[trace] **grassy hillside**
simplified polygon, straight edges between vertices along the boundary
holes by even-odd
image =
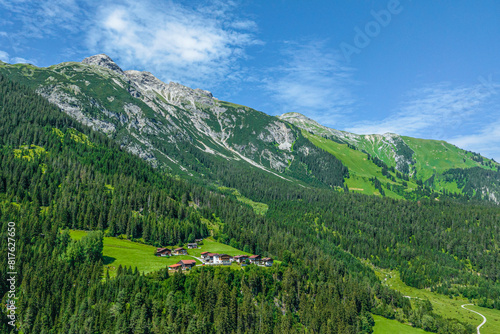
[[[250,206],[251,206],[255,213],[261,215],[265,215],[268,210],[268,205],[264,203],[252,201],[252,200],[246,197],[242,196],[238,190],[233,188],[225,187],[218,187],[218,190],[225,194],[230,194],[234,195],[237,199],[239,201]]]
[[[345,166],[348,167],[350,177],[345,180],[349,190],[369,195],[380,195],[380,191],[375,188],[373,182],[369,180],[375,176],[381,183],[385,185],[384,189],[386,196],[393,198],[400,199],[404,197],[391,190],[387,189],[387,184],[394,185],[398,185],[402,186],[402,180],[399,179],[395,182],[382,174],[382,168],[378,166],[368,158],[367,154],[361,151],[353,149],[346,144],[342,144],[310,133],[306,131],[302,131],[303,135],[315,145],[340,159]],[[407,193],[414,190],[418,187],[413,181],[408,181],[405,186]],[[389,172],[395,178],[395,173]]]
[[[414,152],[414,157],[416,161],[415,166],[418,179],[426,180],[435,173],[440,174],[449,169],[454,168],[464,168],[481,167],[487,169],[492,169],[497,166],[491,160],[470,152],[465,151],[451,144],[444,141],[428,140],[409,137],[403,137],[404,140]]]
[[[228,245],[217,242],[211,238],[207,238],[203,240],[203,244],[196,249],[192,249],[188,250],[188,253],[193,255],[197,257],[201,256],[201,253],[206,251],[214,253],[227,254],[232,256],[239,255],[253,255],[250,253],[244,252]]]
[[[395,168],[407,182],[403,189],[399,187],[383,190],[386,196],[394,198],[403,198],[416,200],[431,196],[432,191],[437,192],[432,197],[441,195],[454,197],[461,196],[467,199],[484,200],[499,203],[500,193],[500,176],[490,172],[500,170],[500,164],[479,154],[461,149],[449,143],[443,141],[413,138],[399,135],[392,133],[365,135],[350,133],[326,127],[303,115],[296,113],[288,113],[278,117],[302,129],[304,134],[316,145],[331,153],[341,160],[349,168],[351,176],[345,183],[351,190],[365,194],[381,195],[380,187],[376,187],[367,179],[377,177],[382,184],[391,185],[398,182],[384,172],[385,178],[380,176],[381,161],[390,169]],[[480,171],[472,170],[479,167]],[[394,181],[389,183],[387,179]]]
[[[377,275],[387,286],[402,293],[402,294],[411,298],[412,302],[416,299],[426,299],[430,301],[433,307],[434,312],[446,318],[452,318],[469,323],[475,327],[479,325],[483,320],[480,316],[461,307],[461,305],[470,303],[470,301],[461,297],[450,298],[446,296],[435,293],[425,289],[419,289],[408,286],[402,282],[397,271],[392,271],[377,269],[375,271]],[[486,324],[481,327],[481,334],[498,334],[500,326],[500,310],[491,309],[475,306],[469,306],[467,307],[482,314],[487,318]]]
[[[119,265],[135,268],[136,266],[139,271],[145,274],[151,272],[159,270],[185,259],[195,259],[198,265],[202,263],[195,257],[200,257],[202,252],[208,251],[214,253],[218,253],[232,255],[253,255],[250,253],[244,252],[228,245],[217,242],[211,238],[204,239],[202,244],[196,249],[188,249],[188,255],[182,256],[162,257],[158,257],[154,255],[156,247],[128,240],[121,239],[114,237],[104,237],[104,244],[103,253],[105,270],[109,270],[110,276],[116,276],[116,271]],[[88,233],[80,230],[71,230],[70,234],[73,239],[79,240]],[[240,269],[241,267],[235,264],[230,267],[234,269]],[[165,246],[172,249],[178,246]]]
[[[190,255],[184,256],[160,257],[155,256],[156,247],[113,237],[104,237],[104,244],[103,253],[105,270],[109,269],[110,276],[116,276],[116,271],[119,265],[136,268],[141,272],[145,274],[151,272],[159,270],[185,259],[194,259]],[[88,232],[72,230],[70,233],[73,239],[78,240],[87,234]],[[197,260],[197,264],[202,263]]]
[[[373,328],[374,331],[373,334],[391,334],[395,333],[400,334],[417,334],[430,333],[419,328],[415,328],[405,324],[403,324],[395,320],[388,319],[377,315],[372,315],[375,321],[375,325]]]

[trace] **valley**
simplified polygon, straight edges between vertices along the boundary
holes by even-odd
[[[498,228],[500,216],[497,205],[498,165],[491,160],[440,142],[419,140],[393,135],[361,136],[322,127],[306,127],[301,116],[273,117],[247,107],[216,100],[209,92],[161,82],[148,73],[121,70],[108,56],[98,55],[79,63],[64,63],[47,68],[0,64],[1,124],[0,213],[2,220],[18,222],[20,259],[19,279],[24,284],[20,294],[20,331],[42,332],[52,327],[66,333],[84,327],[93,332],[107,332],[125,323],[143,324],[154,332],[217,332],[297,333],[312,332],[365,333],[395,330],[408,331],[426,330],[443,333],[471,333],[482,321],[480,316],[460,306],[467,304],[488,318],[480,332],[495,332],[500,304]],[[275,260],[273,266],[199,265],[202,252],[218,252],[230,255],[255,254]],[[173,257],[153,256],[159,247],[179,248],[199,238],[205,244]],[[184,274],[167,268],[183,260],[194,260],[195,266]],[[441,155],[453,164],[440,162]],[[44,297],[51,303],[37,304]]]

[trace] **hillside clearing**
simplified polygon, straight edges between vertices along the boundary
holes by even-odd
[[[395,290],[400,291],[403,295],[411,297],[412,300],[416,298],[427,299],[431,302],[434,312],[446,318],[452,318],[469,323],[475,327],[481,324],[483,319],[480,315],[470,312],[468,309],[479,312],[487,318],[487,322],[481,327],[481,334],[498,334],[500,326],[500,310],[490,309],[474,305],[467,308],[469,309],[462,308],[462,304],[470,304],[468,300],[462,297],[456,297],[452,298],[423,289],[419,289],[408,286],[402,282],[397,271],[392,271],[376,268],[375,271],[381,280],[391,288]],[[387,277],[387,281],[383,280]]]
[[[372,315],[375,321],[375,325],[373,328],[374,331],[373,334],[389,334],[393,333],[402,334],[415,334],[430,333],[419,328],[415,328],[405,324],[403,324],[395,320],[388,319],[378,315]]]

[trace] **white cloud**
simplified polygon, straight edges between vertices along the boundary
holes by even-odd
[[[24,58],[18,57],[11,57],[7,52],[0,50],[0,60],[6,63],[16,64],[19,63],[24,63],[35,64],[35,62]]]
[[[89,32],[87,41],[90,49],[97,53],[102,52],[107,53],[125,67],[132,68],[146,69],[158,75],[165,80],[174,80],[187,84],[210,85],[225,78],[236,69],[237,60],[245,55],[245,48],[259,42],[252,33],[241,30],[253,28],[251,21],[238,21],[232,13],[233,7],[226,5],[198,8],[190,8],[174,2],[125,1],[120,4],[104,4],[99,9],[92,28]],[[234,22],[240,22],[238,30],[229,28]]]
[[[484,156],[495,159],[495,161],[500,162],[500,118],[497,121],[484,126],[481,130],[476,133],[467,135],[455,136],[447,139],[447,141],[459,147],[476,152],[480,153]]]
[[[3,51],[0,50],[0,60],[7,63],[10,61],[9,54],[7,52]]]
[[[34,61],[30,60],[20,57],[14,57],[10,59],[10,62],[13,64],[21,63],[32,64],[36,66],[36,63]]]
[[[288,43],[283,53],[283,57],[285,61],[283,65],[268,72],[272,75],[265,80],[266,88],[271,96],[280,106],[281,112],[301,112],[323,124],[333,126],[340,116],[350,111],[354,103],[350,88],[353,84],[352,75],[352,69],[343,66],[339,60],[339,56],[336,52],[332,52],[327,49],[324,42],[311,42],[304,44]]]
[[[251,20],[239,20],[237,21],[231,22],[229,25],[229,27],[236,29],[252,31],[256,31],[258,28],[257,23]]]
[[[466,122],[473,121],[492,94],[489,88],[481,84],[468,87],[452,87],[448,84],[442,83],[415,90],[409,94],[408,101],[402,104],[398,111],[386,118],[378,121],[367,121],[359,122],[346,130],[355,133],[366,134],[391,132],[410,136],[425,137],[435,139],[442,139],[448,131],[465,126]]]
[[[47,40],[72,40],[60,53],[83,57],[99,53],[107,53],[125,69],[149,70],[165,81],[172,80],[188,85],[210,88],[221,82],[241,77],[241,70],[238,60],[246,56],[246,47],[261,43],[255,36],[257,24],[238,12],[238,6],[233,1],[223,1],[199,2],[195,5],[190,2],[182,2],[175,0],[157,1],[149,0],[141,1],[123,0],[119,1],[101,0],[42,0],[38,1],[18,0],[0,0],[0,10],[10,14],[0,25],[17,28],[9,34],[10,46],[17,54],[30,49],[30,42],[33,38]]]
[[[15,23],[18,26],[17,33],[12,34],[17,38],[28,38],[32,37],[39,38],[50,36],[60,35],[61,29],[71,32],[76,32],[80,30],[85,21],[81,21],[81,15],[85,13],[77,0],[41,0],[37,1],[21,0],[0,0],[0,6],[14,14],[16,19],[20,21]]]

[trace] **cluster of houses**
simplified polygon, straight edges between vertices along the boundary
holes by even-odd
[[[170,269],[175,270],[182,268],[183,270],[190,269],[196,265],[196,261],[194,260],[182,260],[177,263],[169,266]]]
[[[270,258],[263,258],[259,255],[252,255],[250,256],[246,255],[242,255],[232,256],[225,254],[221,254],[206,252],[201,253],[201,257],[205,263],[229,265],[233,262],[244,264],[248,261],[251,264],[264,265],[269,267],[273,265],[273,260]]]
[[[187,255],[187,250],[181,247],[182,248],[177,248],[173,250],[166,248],[157,248],[156,251],[155,255],[157,256],[166,257],[164,256],[181,255]]]
[[[273,265],[273,261],[270,257],[263,258],[259,255],[243,255],[231,256],[226,254],[222,254],[206,252],[201,252],[201,258],[204,263],[202,264],[229,265],[234,262],[244,265],[248,263],[265,266],[269,267]],[[187,250],[181,247],[172,250],[168,248],[157,248],[155,255],[162,257],[177,255],[188,255]],[[181,268],[184,270],[189,269],[196,265],[196,260],[181,260],[177,263],[169,266],[170,269],[175,270]],[[188,249],[194,249],[198,248],[198,243],[201,239],[194,243],[188,243],[187,245]]]

